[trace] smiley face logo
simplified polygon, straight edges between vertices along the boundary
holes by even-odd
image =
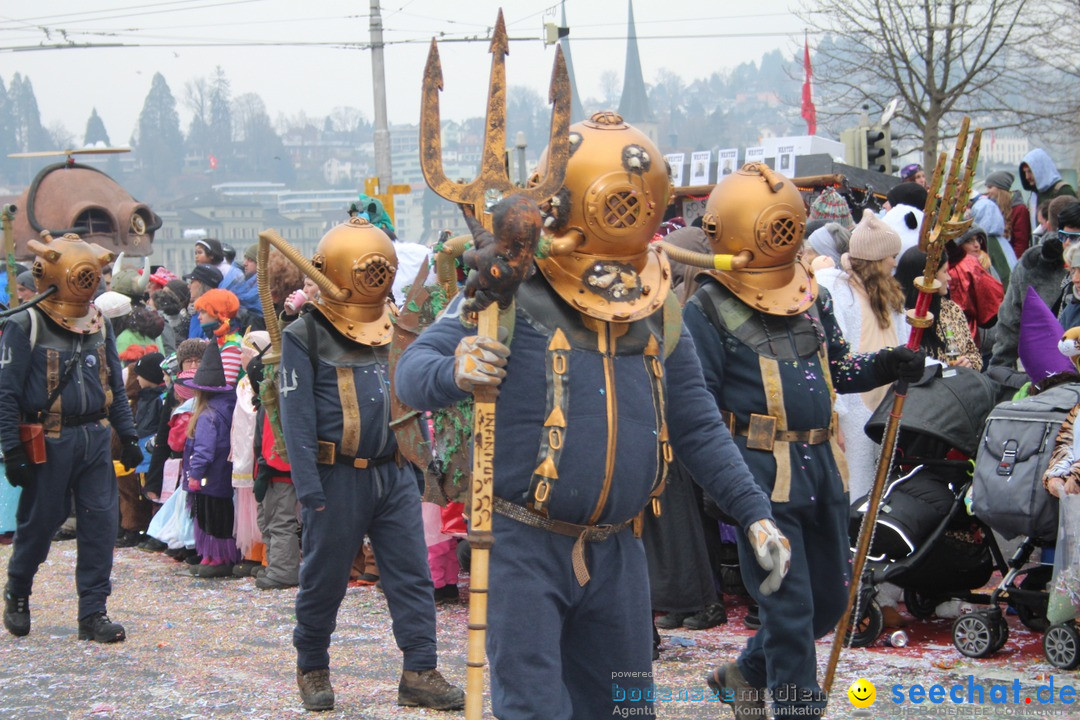
[[[848,698],[852,705],[857,708],[866,708],[873,704],[876,698],[876,690],[873,684],[867,680],[860,678],[851,685],[848,690]]]

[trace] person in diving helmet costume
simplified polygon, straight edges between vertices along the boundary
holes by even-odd
[[[365,535],[369,536],[382,568],[382,581],[397,642],[405,657],[397,703],[446,710],[463,708],[464,694],[438,673],[433,590],[423,533],[419,490],[412,466],[401,462],[389,421],[387,356],[395,310],[387,301],[398,263],[390,237],[363,218],[355,217],[327,232],[316,247],[311,275],[322,291],[313,308],[283,332],[279,386],[283,433],[304,528],[293,643],[297,650],[297,680],[306,710],[333,709],[334,695],[329,674],[329,643],[349,579],[350,568]]]
[[[608,111],[571,126],[571,153],[562,190],[551,200],[536,271],[522,282],[502,323],[513,327],[504,344],[479,337],[459,298],[405,351],[396,369],[395,387],[401,400],[412,408],[431,409],[459,402],[477,385],[497,386],[494,462],[494,507],[487,642],[494,714],[501,718],[600,718],[628,709],[636,714],[651,714],[651,637],[647,564],[639,536],[641,512],[662,489],[667,463],[675,451],[704,488],[748,530],[764,571],[766,593],[781,585],[790,549],[772,521],[767,498],[751,477],[706,390],[692,340],[681,326],[678,303],[670,291],[670,267],[662,252],[650,243],[671,194],[669,171],[660,152],[647,136]]]
[[[0,338],[0,434],[8,481],[23,488],[17,515],[17,526],[5,590],[4,626],[12,635],[21,636],[31,632],[30,597],[35,573],[48,554],[52,537],[69,515],[72,500],[78,517],[76,583],[79,595],[78,638],[106,643],[125,640],[125,628],[111,621],[106,613],[118,520],[118,492],[111,456],[111,423],[122,440],[121,463],[133,470],[142,460],[111,326],[90,302],[101,280],[101,268],[113,259],[111,252],[72,233],[56,239],[45,233],[42,240],[29,240],[28,247],[36,256],[32,268],[38,294],[54,287],[51,295],[6,320]],[[21,428],[28,439],[29,452],[20,440]]]
[[[835,320],[830,297],[796,258],[804,233],[806,218],[803,200],[791,181],[761,164],[749,164],[718,182],[707,203],[702,226],[710,240],[713,255],[671,250],[672,258],[707,270],[695,295],[685,306],[684,319],[701,362],[708,389],[753,477],[771,500],[773,517],[793,548],[791,568],[780,590],[767,596],[758,588],[766,575],[757,565],[754,545],[739,537],[740,568],[747,588],[760,607],[761,628],[748,642],[738,660],[719,667],[708,679],[709,686],[733,706],[735,717],[764,717],[764,688],[772,690],[776,718],[821,713],[825,703],[816,678],[815,640],[833,629],[846,607],[849,564],[847,470],[835,437],[834,392],[860,392],[898,379],[919,379],[924,358],[901,346],[866,355],[853,355]]]

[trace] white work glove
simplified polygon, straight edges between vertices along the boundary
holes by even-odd
[[[506,374],[505,367],[511,350],[496,339],[474,335],[462,338],[455,351],[454,374],[455,383],[461,389],[467,392],[472,392],[478,387],[486,387],[497,388]]]
[[[790,542],[780,531],[772,520],[763,519],[755,522],[748,528],[747,533],[750,544],[753,549],[758,563],[762,568],[770,573],[758,588],[763,595],[770,595],[779,588],[782,580],[789,570],[791,555]]]
[[[308,300],[306,294],[301,290],[296,290],[287,297],[284,303],[284,308],[287,314],[292,315],[296,315]]]

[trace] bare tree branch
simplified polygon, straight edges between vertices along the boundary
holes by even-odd
[[[848,125],[861,104],[880,109],[893,96],[902,100],[892,127],[893,139],[917,143],[928,166],[934,162],[940,140],[959,124],[961,115],[970,115],[976,124],[987,129],[1017,129],[1028,134],[1055,133],[1064,138],[1080,128],[1080,100],[1064,84],[1080,75],[1080,0],[808,0],[803,0],[799,15],[811,32],[821,36],[814,62],[818,114],[823,124]]]

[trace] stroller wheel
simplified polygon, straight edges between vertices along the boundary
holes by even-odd
[[[956,648],[966,656],[974,658],[983,658],[992,654],[995,650],[995,644],[1001,635],[994,627],[983,613],[972,613],[958,617],[953,623],[953,641]]]
[[[915,618],[921,620],[929,619],[933,617],[937,605],[945,599],[941,597],[929,595],[918,590],[907,588],[904,591],[904,601],[907,611]]]
[[[995,635],[993,645],[990,654],[993,654],[1003,648],[1009,637],[1009,628],[1005,618],[999,614],[995,617],[991,618],[991,624]]]
[[[1063,670],[1072,670],[1080,666],[1080,634],[1072,622],[1052,625],[1047,631],[1043,639],[1044,654],[1049,662],[1056,667]]]
[[[884,627],[884,620],[881,608],[874,599],[864,605],[862,615],[858,622],[853,622],[847,633],[847,644],[852,647],[865,647],[874,643],[880,635]]]

